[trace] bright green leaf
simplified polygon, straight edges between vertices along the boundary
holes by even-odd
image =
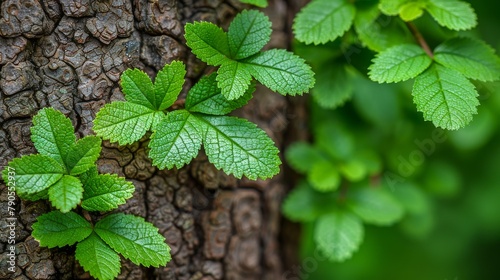
[[[229,27],[227,35],[231,57],[236,60],[246,58],[259,52],[267,43],[270,39],[271,33],[271,23],[268,17],[261,12],[254,10],[244,10],[234,18]]]
[[[280,170],[279,166],[281,162],[278,156],[278,150],[268,135],[254,124],[244,119],[234,117],[222,116],[215,116],[195,115],[201,124],[203,124],[203,145],[209,161],[215,165],[218,169],[222,169],[228,174],[232,174],[238,178],[245,176],[252,180],[259,178],[264,179],[269,178],[277,174]]]
[[[116,208],[120,205],[125,203],[127,199],[131,198],[136,187],[130,182],[126,181],[125,179],[114,174],[93,174],[84,180],[84,192],[81,207],[89,211],[108,211]]]
[[[218,82],[218,86],[221,90],[222,95],[229,100],[234,100],[240,98],[248,89],[251,83],[252,77],[250,73],[249,68],[246,64],[240,62],[234,61],[229,61],[220,66],[216,79]]]
[[[249,66],[250,73],[261,83],[272,90],[284,95],[287,94],[292,95],[301,94],[309,91],[309,89],[313,87],[315,82],[314,75],[310,68],[303,59],[285,50],[279,49],[272,49],[253,56],[242,61]]]
[[[399,10],[400,18],[407,22],[412,21],[422,16],[424,12],[424,10],[423,10],[426,6],[426,1],[412,1],[401,6]]]
[[[340,184],[341,179],[336,166],[331,163],[327,161],[323,161],[312,165],[312,166],[308,174],[308,180],[313,188],[318,191],[323,192],[327,192],[336,190]]]
[[[302,182],[290,192],[283,202],[282,207],[283,214],[289,219],[296,222],[313,222],[320,216],[331,212],[335,210],[336,204],[332,202],[337,199],[335,192],[325,193],[316,191],[306,183]]]
[[[81,181],[77,178],[69,175],[65,175],[51,187],[48,192],[49,196],[49,200],[51,201],[52,205],[62,212],[65,213],[76,207],[80,203],[82,196],[83,190]]]
[[[361,221],[355,216],[349,213],[343,212],[335,212],[320,217],[316,224],[314,232],[314,239],[319,248],[329,259],[331,261],[342,261],[350,258],[355,251],[357,251],[363,239],[364,231]]]
[[[154,110],[144,106],[128,102],[117,101],[107,104],[98,112],[94,121],[94,125],[93,129],[97,135],[112,142],[117,142],[121,145],[130,144],[141,139],[157,119],[162,118],[163,113]]]
[[[267,0],[239,0],[243,3],[245,3],[257,6],[257,7],[261,7],[262,8],[267,7],[268,3],[267,4]]]
[[[138,217],[131,215],[126,215],[122,213],[118,213],[107,216],[95,224],[94,230],[100,238],[113,249],[137,265],[142,265],[147,267],[152,266],[156,267],[165,266],[167,262],[171,260],[170,249],[165,242],[165,238],[158,233],[158,229],[152,224],[145,221],[142,217]]]
[[[154,165],[162,169],[175,167],[180,168],[191,161],[198,153],[201,147],[202,141],[201,132],[201,128],[198,119],[185,110],[178,110],[170,113],[167,116],[157,127],[151,138],[149,145],[149,156],[152,160]]]
[[[112,280],[116,278],[120,272],[121,264],[119,255],[112,249],[98,236],[94,232],[90,236],[76,246],[75,257],[79,262],[81,266],[95,278],[101,280]]]
[[[67,164],[67,168],[71,175],[75,175],[80,174],[86,172],[89,168],[93,167],[100,154],[101,150],[101,139],[95,136],[86,136],[76,142],[76,144],[72,146],[66,160]]]
[[[316,83],[311,92],[314,99],[321,107],[331,109],[335,108],[343,104],[351,98],[353,92],[352,89],[352,82],[344,66],[342,65],[337,65],[325,64],[316,71]]]
[[[251,84],[249,88],[242,97],[235,100],[227,100],[221,93],[221,91],[217,84],[216,78],[218,74],[213,73],[208,76],[201,78],[199,82],[194,85],[190,90],[186,98],[185,109],[191,112],[198,112],[213,115],[224,115],[229,113],[236,109],[241,107],[248,103],[248,101],[252,98],[252,94],[255,90],[255,85]]]
[[[185,67],[183,63],[179,61],[174,61],[170,64],[166,64],[163,69],[159,71],[155,79],[154,87],[155,103],[156,104],[155,109],[161,111],[169,107],[176,101],[184,83],[184,77],[186,73]]]
[[[295,18],[293,26],[295,37],[300,41],[309,44],[322,44],[333,40],[342,35],[351,27],[356,11],[354,6],[349,0],[314,0],[299,12]]]
[[[371,80],[381,83],[388,83],[405,81],[416,77],[428,68],[431,64],[432,60],[425,52],[422,48],[416,45],[409,44],[405,44],[392,47],[378,54],[369,68],[370,70],[369,75]]]
[[[76,139],[71,121],[60,112],[52,108],[43,108],[33,118],[33,125],[31,128],[31,139],[33,142],[35,147],[39,153],[50,157],[56,160],[61,164],[65,164],[65,159],[71,147],[75,143]]]
[[[229,61],[228,57],[230,56],[227,34],[219,27],[211,23],[205,22],[186,23],[185,31],[186,44],[191,48],[193,53],[201,60],[210,65],[217,66]]]
[[[425,120],[429,120],[433,122],[435,126],[446,129],[455,130],[465,126],[472,120],[473,116],[477,111],[476,107],[479,105],[478,96],[473,84],[465,77],[457,71],[435,64],[416,79],[413,88],[414,103],[416,104],[419,111],[423,112]]]
[[[285,154],[287,162],[291,167],[300,172],[304,173],[309,172],[316,163],[326,161],[319,150],[307,143],[301,142],[297,142],[287,147],[286,154]]]
[[[464,1],[450,0],[428,0],[427,10],[436,21],[441,25],[453,30],[467,30],[472,28],[477,25],[477,17],[475,13],[470,4]]]
[[[410,1],[408,0],[380,0],[379,7],[382,12],[387,15],[394,16],[399,14],[400,7],[406,3]]]
[[[341,164],[339,169],[342,174],[350,181],[359,181],[364,178],[367,174],[367,170],[363,162],[354,158],[352,158]]]
[[[138,69],[128,69],[122,73],[120,79],[120,83],[126,100],[133,103],[144,106],[152,110],[156,109],[158,105],[155,99],[154,88],[151,80],[148,75],[144,72]]]
[[[438,46],[435,50],[434,55],[435,53],[434,59],[441,64],[449,68],[455,69],[465,75],[466,77],[483,81],[494,81],[500,79],[500,59],[496,56],[493,48],[492,48],[482,41],[470,38],[453,38]]]
[[[42,246],[51,248],[56,247],[62,247],[67,245],[71,245],[84,239],[92,233],[92,225],[83,218],[74,212],[62,213],[58,211],[53,211],[37,217],[37,221],[32,226],[33,230],[32,235],[40,244]]]
[[[16,193],[22,198],[28,199],[27,195],[32,195],[44,191],[62,178],[66,171],[56,160],[46,155],[37,154],[33,155],[24,156],[20,158],[16,158],[9,162],[9,167],[15,169],[15,173]],[[6,183],[8,180],[8,173],[6,167],[3,172],[3,178]]]
[[[385,225],[390,225],[401,219],[404,213],[402,206],[393,196],[383,189],[370,187],[363,187],[363,188],[350,191],[348,195],[348,207],[365,222],[371,224],[384,226]]]

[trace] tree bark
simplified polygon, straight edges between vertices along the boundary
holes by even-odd
[[[92,121],[101,107],[110,101],[124,99],[118,83],[121,72],[130,67],[141,68],[151,76],[172,60],[183,60],[187,65],[188,72],[182,95],[209,69],[191,54],[183,38],[184,23],[200,20],[210,21],[226,27],[237,12],[246,6],[235,0],[0,0],[0,166],[5,166],[12,158],[37,152],[30,140],[31,118],[39,109],[50,106],[61,111],[72,120],[79,138],[92,133]],[[136,187],[135,196],[118,210],[144,217],[157,226],[171,248],[172,260],[166,267],[144,269],[124,259],[119,279],[280,279],[283,268],[283,256],[280,252],[280,203],[287,188],[282,174],[268,181],[237,180],[215,169],[201,153],[190,165],[178,170],[157,170],[147,157],[147,136],[141,142],[123,147],[105,141],[98,165],[101,173],[116,173],[132,181]],[[3,181],[0,190],[1,236],[0,279],[90,279],[74,258],[74,246],[51,250],[41,247],[31,236],[31,226],[38,216],[50,210],[50,205],[45,201],[29,202],[16,199],[16,272],[11,274],[7,269],[7,190]],[[282,96],[260,87],[253,100],[236,114],[254,121],[273,138],[281,151],[294,107]],[[283,0],[271,0],[265,11],[273,22],[273,38],[267,47],[285,47],[289,46],[290,6]]]

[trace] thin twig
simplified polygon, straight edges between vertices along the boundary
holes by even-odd
[[[432,58],[433,58],[433,53],[426,41],[415,25],[411,22],[406,22],[406,24],[410,30],[417,41],[424,50],[429,57]]]

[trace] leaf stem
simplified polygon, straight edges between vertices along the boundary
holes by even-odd
[[[417,41],[424,50],[429,57],[432,58],[434,56],[432,51],[424,38],[420,32],[417,28],[414,23],[410,22],[406,22],[407,27],[408,27]]]

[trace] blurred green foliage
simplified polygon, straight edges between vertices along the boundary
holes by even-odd
[[[339,168],[333,171],[340,174],[339,182],[333,187],[334,193],[312,186],[307,192],[301,184],[301,196],[320,205],[308,213],[305,203],[291,219],[302,222],[300,268],[287,271],[283,279],[346,280],[378,279],[391,280],[435,279],[439,280],[484,279],[499,279],[498,264],[500,257],[500,147],[500,128],[498,122],[500,118],[500,83],[474,82],[479,94],[478,114],[468,126],[457,131],[444,131],[423,120],[421,114],[416,111],[411,95],[411,83],[377,84],[367,79],[367,68],[375,53],[356,43],[348,33],[336,41],[315,47],[297,43],[295,51],[311,63],[325,67],[325,61],[334,61],[329,67],[340,66],[336,71],[343,81],[339,86],[332,82],[332,88],[350,92],[331,102],[327,107],[336,109],[324,109],[315,102],[310,102],[312,140],[310,145],[323,153],[336,153],[337,160],[329,161],[334,165],[339,163],[342,157],[336,150],[370,154],[378,163],[365,173],[362,182],[372,188],[384,188],[403,205],[404,214],[399,222],[391,226],[375,226],[365,221],[363,243],[350,259],[340,263],[328,261],[315,239],[319,214],[347,208],[338,197],[355,191],[357,183]],[[470,0],[478,16],[478,27],[470,31],[452,31],[439,26],[427,13],[413,21],[432,48],[449,38],[464,35],[480,38],[500,52],[498,2]],[[330,137],[321,131],[325,124],[332,126]],[[299,167],[299,171],[311,182],[310,171]],[[284,213],[294,211],[290,205],[285,200]]]

